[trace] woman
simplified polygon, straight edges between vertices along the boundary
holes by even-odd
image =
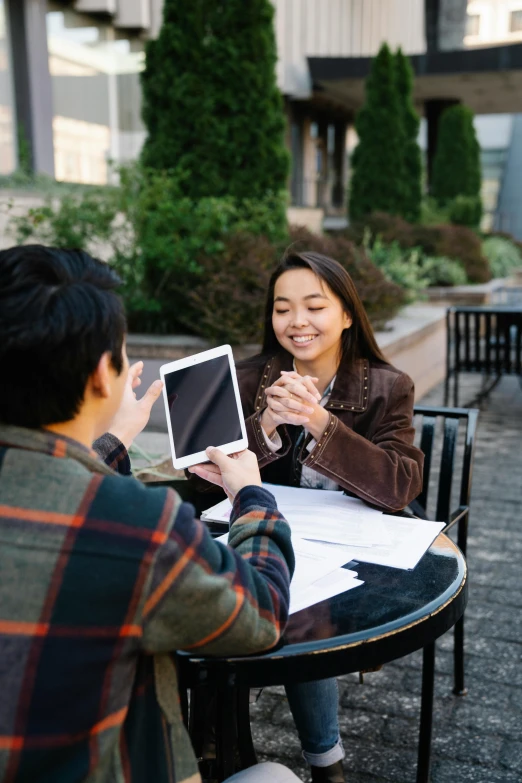
[[[257,454],[263,482],[323,489],[341,489],[387,512],[400,511],[421,492],[423,455],[413,444],[414,430],[412,426],[414,391],[411,379],[386,361],[376,343],[369,320],[349,274],[335,261],[314,252],[288,254],[272,274],[267,297],[263,353],[237,365],[237,369],[250,449]],[[311,766],[313,783],[342,783],[344,779],[337,712],[338,697],[336,679],[287,686],[286,691],[306,759]]]
[[[263,482],[326,489],[341,489],[387,512],[401,510],[421,492],[423,453],[413,445],[414,430],[412,425],[414,394],[412,379],[386,362],[375,341],[369,320],[349,274],[334,260],[312,252],[289,254],[278,266],[271,278],[267,298],[263,353],[239,364],[237,370],[250,448],[257,454]],[[344,755],[339,736],[336,679],[287,686],[287,695],[303,748],[304,757],[312,767],[312,781],[344,782],[341,761]]]

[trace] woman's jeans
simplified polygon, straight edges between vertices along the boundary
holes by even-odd
[[[323,767],[328,766],[340,760],[345,756],[339,734],[338,713],[338,693],[337,682],[335,678],[317,681],[287,685],[285,688],[289,704],[303,749],[303,756],[308,763],[313,766]]]

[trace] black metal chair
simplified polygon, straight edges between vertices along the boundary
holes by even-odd
[[[420,431],[420,447],[425,456],[422,493],[409,505],[412,512],[424,519],[433,518],[446,524],[443,533],[457,526],[457,543],[462,552],[466,555],[476,428],[479,410],[474,409],[414,406],[414,416],[422,416]],[[464,616],[455,624],[454,657],[454,692],[458,696],[466,693],[464,681]],[[458,504],[452,510],[452,491],[455,477],[455,467],[459,430],[462,423],[464,431],[464,439],[462,461],[460,467],[460,484],[458,492]],[[428,506],[429,489],[436,490],[436,504],[434,514],[429,515]],[[440,455],[435,453],[435,444],[441,441],[436,437],[437,421],[443,429]],[[435,465],[435,457],[438,457],[438,471]]]
[[[482,307],[452,307],[447,310],[447,360],[444,399],[444,404],[448,405],[450,393],[450,381],[453,380],[453,405],[458,408],[459,386],[459,374],[464,373],[478,374],[482,376],[482,387],[473,401],[481,402],[486,399],[504,375],[517,375],[522,383],[522,303],[516,304],[501,304]]]

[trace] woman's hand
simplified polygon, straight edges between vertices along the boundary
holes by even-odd
[[[193,473],[206,480],[223,488],[232,503],[236,494],[244,487],[253,485],[261,486],[261,479],[257,459],[253,452],[246,450],[242,452],[228,456],[216,448],[210,447],[205,451],[211,463],[200,464],[189,467],[189,472]]]
[[[270,387],[266,389],[267,407],[261,418],[261,424],[269,436],[279,424],[286,424],[301,425],[316,438],[321,435],[328,423],[329,415],[320,404],[321,396],[315,384],[319,379],[309,376],[301,376],[295,372],[282,372],[281,377]],[[270,431],[271,423],[275,424]]]

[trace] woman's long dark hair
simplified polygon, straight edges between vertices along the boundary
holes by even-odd
[[[273,355],[282,349],[273,329],[272,320],[275,284],[280,276],[287,271],[301,268],[309,269],[328,286],[341,302],[345,312],[353,318],[351,327],[343,331],[341,339],[341,360],[350,364],[361,358],[387,363],[376,342],[370,322],[352,279],[348,272],[335,260],[316,252],[290,252],[281,261],[273,273],[270,279],[266,303],[262,355]]]

